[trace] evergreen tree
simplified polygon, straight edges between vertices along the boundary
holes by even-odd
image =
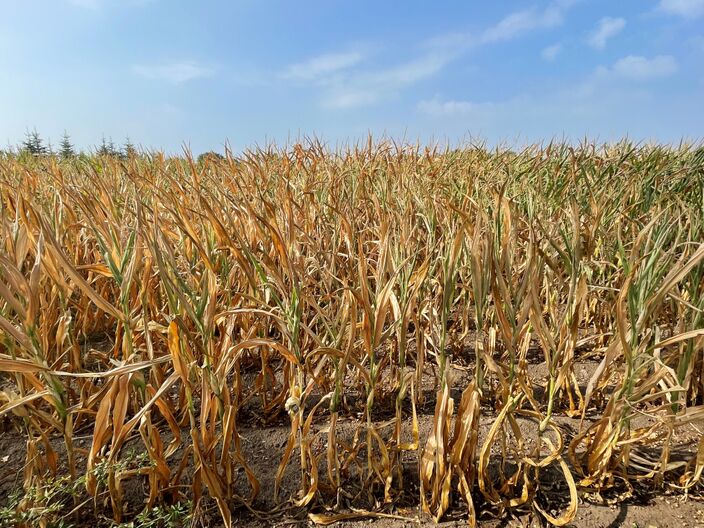
[[[103,134],[101,144],[97,149],[96,152],[98,156],[103,156],[107,155],[107,146],[105,137]]]
[[[61,157],[65,159],[73,158],[75,155],[75,150],[70,140],[68,133],[65,130],[60,143],[60,148],[59,152]]]
[[[112,139],[113,138],[110,138],[108,144],[108,151],[109,155],[113,157],[117,157],[119,154]]]
[[[27,131],[25,135],[25,139],[22,144],[22,150],[25,151],[34,156],[42,156],[48,154],[48,150],[36,129],[36,128],[31,131]]]
[[[96,151],[99,156],[108,156],[110,157],[118,155],[114,144],[111,138],[109,142],[108,142],[103,134],[101,144]]]
[[[125,157],[130,158],[131,158],[137,155],[137,152],[135,147],[131,142],[130,138],[128,136],[124,145],[124,150],[123,148],[124,155]]]

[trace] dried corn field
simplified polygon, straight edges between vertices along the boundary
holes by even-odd
[[[567,525],[588,501],[619,502],[644,490],[695,495],[703,490],[704,447],[704,149],[629,144],[531,147],[519,152],[472,147],[445,151],[373,142],[333,153],[315,143],[201,160],[145,155],[126,160],[94,157],[69,160],[5,157],[0,164],[0,435],[16,444],[12,479],[21,492],[3,508],[5,523],[23,526],[96,525],[132,521],[150,511],[181,512],[188,523],[233,525],[243,515],[265,522],[287,519],[324,524],[367,517],[432,521],[458,517],[471,526],[485,519],[527,515],[537,523]],[[143,526],[168,526],[166,517]]]

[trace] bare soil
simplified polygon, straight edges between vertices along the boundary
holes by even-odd
[[[259,513],[254,513],[241,506],[232,512],[238,526],[257,527],[310,525],[306,511],[290,508],[273,512],[282,499],[294,495],[298,490],[300,475],[295,454],[284,476],[278,502],[273,495],[274,480],[290,430],[287,415],[282,415],[265,423],[258,418],[256,397],[241,411],[239,431],[246,460],[261,482],[261,492],[252,506]],[[649,482],[639,482],[631,493],[619,495],[623,490],[600,498],[582,493],[576,518],[571,525],[577,527],[614,527],[623,526],[631,528],[704,527],[704,499],[701,493],[685,495],[671,487],[656,488]],[[369,525],[392,528],[435,525],[427,515],[421,514],[418,507],[418,454],[414,452],[404,453],[404,490],[392,506],[385,509],[378,504],[368,503],[366,508],[405,518],[360,518],[334,524],[344,528],[355,528]],[[16,427],[19,422],[6,419],[0,422],[0,506],[6,505],[12,492],[21,488],[26,438]],[[501,515],[484,502],[478,492],[474,498],[481,526],[495,527],[524,526],[542,526],[541,521],[528,510]],[[364,485],[351,479],[345,486],[351,496],[357,495],[352,503],[349,496],[325,497],[309,511],[328,514],[350,512],[350,508],[364,506]],[[546,471],[541,484],[542,501],[557,512],[567,503],[568,491],[559,474]],[[420,445],[424,446],[432,427],[435,398],[432,373],[428,372],[427,381],[422,389],[426,399],[418,409]],[[125,511],[133,515],[142,510],[148,486],[141,476],[125,482]],[[693,427],[678,430],[674,439],[673,457],[691,458],[701,433]],[[323,453],[326,449],[328,418],[323,411],[312,427],[313,446],[316,453]],[[460,500],[456,500],[439,526],[466,526],[466,508]],[[554,420],[567,443],[579,429],[579,419],[558,414]],[[222,526],[214,504],[204,504],[196,514],[202,526]],[[351,439],[362,418],[352,415],[338,419],[338,437]],[[89,509],[74,520],[76,526],[108,526],[107,517],[96,515],[89,504]],[[381,402],[375,421],[379,426],[381,436],[390,436],[393,428],[387,424],[394,412]],[[494,408],[482,407],[480,423],[480,446],[497,414]],[[580,384],[585,384],[598,362],[589,359],[578,362],[575,369]],[[456,371],[453,395],[457,403],[462,388],[470,377],[471,368],[461,368]],[[529,367],[531,378],[538,383],[546,374],[544,366],[536,357]],[[518,420],[528,442],[537,437],[537,424],[527,420]],[[76,432],[75,445],[83,450],[90,447],[91,429]],[[62,439],[56,438],[51,442],[61,457],[63,449]],[[244,494],[248,490],[243,470],[238,476]],[[127,444],[126,449],[140,449],[137,438]],[[325,508],[337,502],[337,508],[329,512]],[[323,456],[319,474],[325,475]],[[78,462],[84,467],[85,458],[79,455]],[[245,376],[245,383],[253,382],[253,377]],[[354,391],[350,391],[349,398],[354,399]],[[177,453],[172,459],[181,460]]]

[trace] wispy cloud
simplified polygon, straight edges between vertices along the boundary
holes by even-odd
[[[283,73],[283,78],[305,80],[307,81],[319,79],[324,76],[350,68],[361,62],[364,58],[362,54],[358,52],[348,52],[346,53],[333,53],[321,55],[310,59],[304,62],[293,64],[288,66]]]
[[[132,68],[136,74],[149,79],[165,81],[174,84],[181,84],[195,79],[208,77],[212,76],[215,72],[213,68],[199,64],[194,61],[180,61],[168,63],[151,65],[136,65]]]
[[[322,104],[323,108],[334,109],[346,109],[355,108],[372,105],[378,102],[380,95],[378,91],[368,90],[361,90],[357,91],[353,90],[343,90],[331,93],[323,99]]]
[[[661,0],[658,6],[659,10],[666,13],[687,18],[697,18],[704,15],[704,0]]]
[[[591,33],[587,41],[590,46],[598,50],[602,50],[606,47],[607,41],[620,33],[625,28],[626,24],[625,19],[621,18],[603,17],[599,22],[596,29]]]
[[[510,14],[493,26],[485,30],[482,34],[480,39],[482,43],[490,43],[509,40],[535,30],[554,28],[560,25],[564,22],[564,14],[567,8],[571,6],[572,2],[554,2],[543,10],[531,9],[519,11]]]
[[[631,55],[618,60],[613,66],[610,71],[621,77],[634,80],[645,80],[670,76],[677,72],[679,66],[673,56],[666,55],[659,55],[649,59],[642,56],[635,56]]]
[[[326,86],[328,92],[324,97],[322,103],[323,107],[335,109],[346,109],[371,105],[376,103],[406,87],[431,77],[437,73],[450,61],[454,58],[451,54],[429,53],[412,60],[386,69],[374,71],[360,72],[354,75],[343,76],[329,79]]]
[[[569,115],[589,120],[594,112],[604,113],[607,102],[612,111],[617,111],[620,105],[653,99],[653,95],[646,83],[634,86],[634,81],[643,81],[671,76],[678,71],[678,65],[674,57],[667,55],[660,55],[650,58],[639,56],[629,56],[621,58],[609,67],[602,66],[580,80],[555,87],[546,87],[545,91],[530,93],[526,92],[504,100],[478,102],[465,99],[446,99],[436,96],[431,99],[420,100],[416,105],[416,110],[420,113],[443,122],[458,122],[485,123],[494,126],[498,122],[516,122],[516,116],[552,114],[562,120]]]
[[[323,107],[333,109],[347,109],[372,105],[397,95],[405,88],[432,77],[470,50],[481,46],[514,39],[530,32],[556,27],[563,23],[566,11],[579,0],[554,0],[544,9],[519,10],[508,15],[492,26],[475,33],[455,32],[437,36],[422,43],[419,55],[407,61],[379,70],[360,70],[356,68],[364,59],[363,53],[355,52],[325,54],[287,67],[282,76],[287,79],[310,82],[325,88],[320,101]],[[556,56],[560,47],[555,47],[548,55]]]
[[[432,99],[418,102],[417,109],[421,113],[435,117],[450,116],[458,116],[465,115],[484,110],[490,110],[496,105],[493,103],[478,103],[462,100],[443,100],[437,96]]]
[[[672,131],[664,131],[662,120],[670,108],[655,104],[651,112],[643,113],[642,108],[658,100],[656,94],[643,87],[636,87],[626,82],[616,82],[617,78],[613,75],[600,78],[594,74],[575,83],[549,84],[533,91],[524,92],[506,99],[483,102],[477,102],[467,99],[443,99],[438,97],[417,103],[416,110],[429,118],[423,126],[430,130],[454,131],[461,133],[469,130],[480,138],[487,137],[495,141],[507,141],[511,143],[559,138],[578,140],[586,135],[593,137],[596,133],[601,140],[617,139],[625,134],[640,138],[667,136]],[[526,122],[536,123],[532,130],[526,129]],[[589,90],[581,90],[584,83],[592,85]],[[674,137],[682,133],[674,126]]]
[[[387,84],[391,86],[403,86],[411,84],[432,76],[441,70],[447,63],[451,61],[454,57],[431,53],[389,69],[369,75],[368,79],[376,84]]]
[[[602,97],[610,92],[629,93],[636,94],[639,89],[641,94],[649,91],[646,81],[667,77],[675,74],[679,68],[678,64],[674,57],[667,55],[659,55],[651,58],[631,55],[622,58],[609,66],[599,66],[593,72],[576,83],[568,87],[565,91],[569,96],[578,99],[594,98],[598,94]],[[637,90],[634,83],[640,84]]]
[[[541,55],[542,59],[549,62],[554,61],[562,50],[562,44],[558,43],[553,45],[546,47],[541,51]]]
[[[566,12],[580,0],[555,0],[543,9],[533,8],[515,11],[509,14],[496,23],[476,33],[453,32],[438,36],[426,42],[429,46],[437,48],[454,49],[463,52],[477,46],[512,40],[531,32],[550,29],[561,26],[564,22]]]

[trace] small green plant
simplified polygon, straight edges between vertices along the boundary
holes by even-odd
[[[190,525],[191,517],[191,502],[179,502],[173,505],[157,506],[143,511],[132,521],[113,525],[114,528],[182,528]]]
[[[19,491],[15,491],[10,495],[8,503],[5,507],[0,508],[0,527],[21,526],[38,526],[42,525],[48,528],[67,528],[73,525],[63,518],[71,503],[72,497],[80,491],[85,479],[76,479],[72,483],[69,476],[64,477],[47,479],[40,484],[31,487],[23,493]]]
[[[66,519],[77,507],[75,500],[85,494],[86,474],[72,481],[69,475],[56,478],[48,478],[24,491],[16,490],[11,494],[6,506],[0,508],[0,528],[15,526],[39,526],[43,522],[47,528],[68,528],[74,525]],[[136,467],[148,467],[151,463],[147,454],[129,449],[124,458],[114,463],[110,463],[106,460],[98,462],[91,471],[101,489],[106,489],[108,482],[108,477],[110,469],[119,471]],[[177,527],[181,524],[159,524],[158,520],[175,519],[175,512],[187,506],[178,504],[173,506],[157,507],[141,513],[136,519],[137,524],[125,524],[131,527]]]

